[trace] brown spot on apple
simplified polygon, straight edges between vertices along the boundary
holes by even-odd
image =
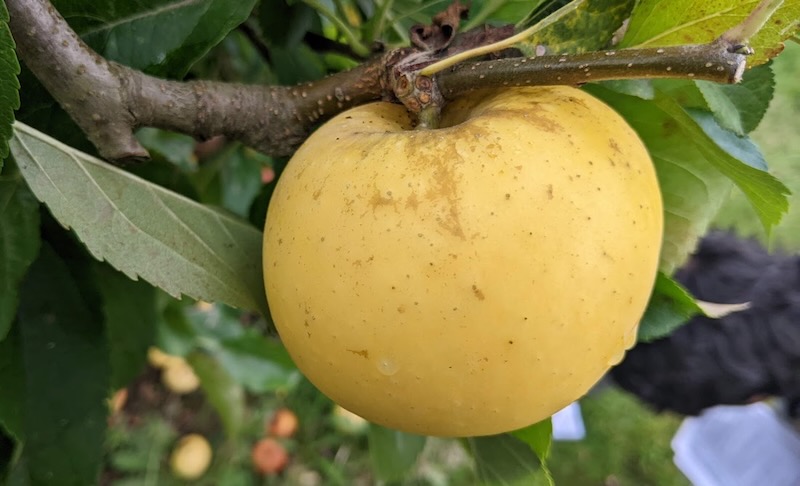
[[[367,349],[358,350],[348,349],[346,350],[349,352],[367,359],[369,358],[369,353]]]

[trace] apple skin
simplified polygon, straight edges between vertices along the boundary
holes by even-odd
[[[172,392],[181,395],[189,394],[200,388],[200,380],[190,365],[182,358],[179,358],[173,361],[162,369],[161,379],[166,388]]]
[[[278,474],[286,468],[290,460],[290,457],[285,447],[277,440],[273,438],[263,438],[254,445],[251,451],[251,460],[254,468],[260,475],[273,475]]]
[[[656,173],[644,145],[624,120],[605,104],[578,89],[566,87],[532,87],[473,93],[446,105],[439,130],[413,130],[405,108],[379,102],[346,111],[322,126],[297,151],[279,180],[270,204],[265,229],[263,262],[267,297],[274,320],[285,346],[304,375],[335,402],[372,422],[411,433],[440,436],[475,436],[502,433],[541,421],[583,395],[635,342],[638,324],[648,302],[657,270],[663,229],[663,210]]]
[[[189,434],[180,439],[170,458],[170,464],[173,474],[177,477],[186,480],[195,480],[201,477],[207,470],[211,462],[213,454],[211,446],[205,437],[199,434]]]

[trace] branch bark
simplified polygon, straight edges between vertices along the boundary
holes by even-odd
[[[82,129],[104,158],[119,162],[135,161],[149,157],[147,151],[134,136],[135,128],[149,126],[181,132],[203,139],[216,135],[224,135],[271,155],[289,155],[304,139],[316,123],[349,107],[379,99],[384,92],[381,82],[383,58],[374,58],[350,71],[312,83],[291,87],[242,85],[205,81],[182,82],[159,79],[102,58],[85,44],[47,0],[7,0],[11,28],[20,58]]]
[[[445,49],[426,51],[414,47],[395,50],[369,59],[353,70],[336,74],[316,82],[295,86],[253,86],[207,81],[183,82],[159,79],[102,58],[82,41],[48,0],[5,0],[10,14],[10,25],[19,56],[86,134],[104,158],[118,163],[148,158],[147,152],[133,134],[138,127],[149,126],[185,133],[203,139],[218,135],[237,140],[269,155],[290,155],[304,140],[316,124],[350,107],[381,99],[401,101],[418,114],[433,99],[449,99],[471,90],[488,87],[559,84],[578,85],[597,80],[664,77],[704,79],[733,84],[740,79],[746,62],[741,47],[729,32],[714,42],[703,45],[609,51],[567,56],[514,57],[481,61],[466,61],[429,78],[417,75],[421,69],[439,60],[478,46],[493,43],[514,33],[510,28],[477,28],[458,36]],[[424,89],[408,94],[409,87],[430,86],[438,92],[426,93]]]
[[[451,98],[467,91],[496,86],[518,86],[554,84],[579,85],[594,81],[621,79],[639,79],[672,78],[700,79],[730,84],[739,82],[746,66],[746,55],[735,51],[733,45],[721,39],[708,44],[667,47],[602,51],[573,56],[569,55],[543,56],[524,58],[510,58],[481,62],[463,63],[437,75],[440,90],[445,98]]]

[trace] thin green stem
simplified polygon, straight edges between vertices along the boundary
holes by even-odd
[[[422,69],[419,74],[426,76],[431,76],[443,70],[451,67],[468,59],[488,54],[512,47],[514,45],[527,39],[537,32],[553,24],[582,5],[585,0],[575,0],[561,8],[533,26],[519,33],[498,42],[468,50],[457,54],[434,63]]]
[[[383,31],[386,22],[394,2],[393,0],[383,0],[380,4],[378,10],[375,15],[375,20],[367,33],[367,37],[372,42],[378,41],[380,35]]]
[[[733,45],[745,45],[749,42],[750,38],[760,31],[765,24],[774,13],[784,2],[784,0],[762,0],[758,5],[745,20],[730,29],[720,36],[723,39]]]
[[[333,12],[326,6],[317,0],[303,0],[303,3],[311,7],[324,16],[340,30],[347,40],[354,52],[360,56],[365,57],[369,56],[370,52],[369,48],[362,43],[354,31]]]
[[[418,115],[418,122],[417,129],[435,129],[439,127],[441,115],[441,107],[432,105],[422,109]]]
[[[406,46],[410,44],[409,34],[398,22],[398,21],[394,16],[393,12],[389,11],[385,13],[385,21],[389,22],[391,30],[395,33],[400,40],[396,45],[393,43],[394,47]],[[377,34],[373,34],[373,39],[378,40],[375,35]]]

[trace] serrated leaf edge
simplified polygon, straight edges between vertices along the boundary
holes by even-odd
[[[120,215],[143,235],[176,256],[180,260],[197,269],[204,270],[201,266],[182,255],[158,239],[143,231],[128,218],[86,170],[84,163],[92,164],[111,171],[120,176],[128,178],[136,183],[144,186],[151,195],[157,200],[158,204],[166,209],[170,217],[175,219],[209,251],[225,267],[235,275],[235,271],[189,227],[165,204],[159,194],[178,199],[211,213],[214,219],[226,233],[228,240],[237,243],[225,225],[230,224],[238,225],[247,231],[259,231],[250,225],[232,216],[224,222],[219,211],[139,178],[127,172],[114,168],[103,162],[68,146],[20,122],[15,122],[13,126],[15,131],[12,140],[16,140],[56,191],[66,198],[64,194],[32,153],[29,147],[18,135],[17,131],[41,141],[68,155],[81,169],[113,208]],[[195,299],[209,298],[205,296],[179,290],[177,286],[161,285],[151,281],[136,271],[127,271],[114,262],[109,261],[97,251],[86,245],[91,254],[100,261],[104,261],[134,280],[142,279],[162,289],[175,298],[179,298],[183,295]],[[265,305],[246,293],[237,292],[243,301],[236,303],[226,302],[236,307],[245,307],[251,310],[266,311]],[[225,282],[211,272],[204,272],[223,286],[230,288]],[[73,219],[77,219],[72,210],[67,209]],[[70,229],[69,224],[59,221],[65,228]],[[84,241],[79,233],[78,238]],[[36,193],[37,199],[42,200]]]

